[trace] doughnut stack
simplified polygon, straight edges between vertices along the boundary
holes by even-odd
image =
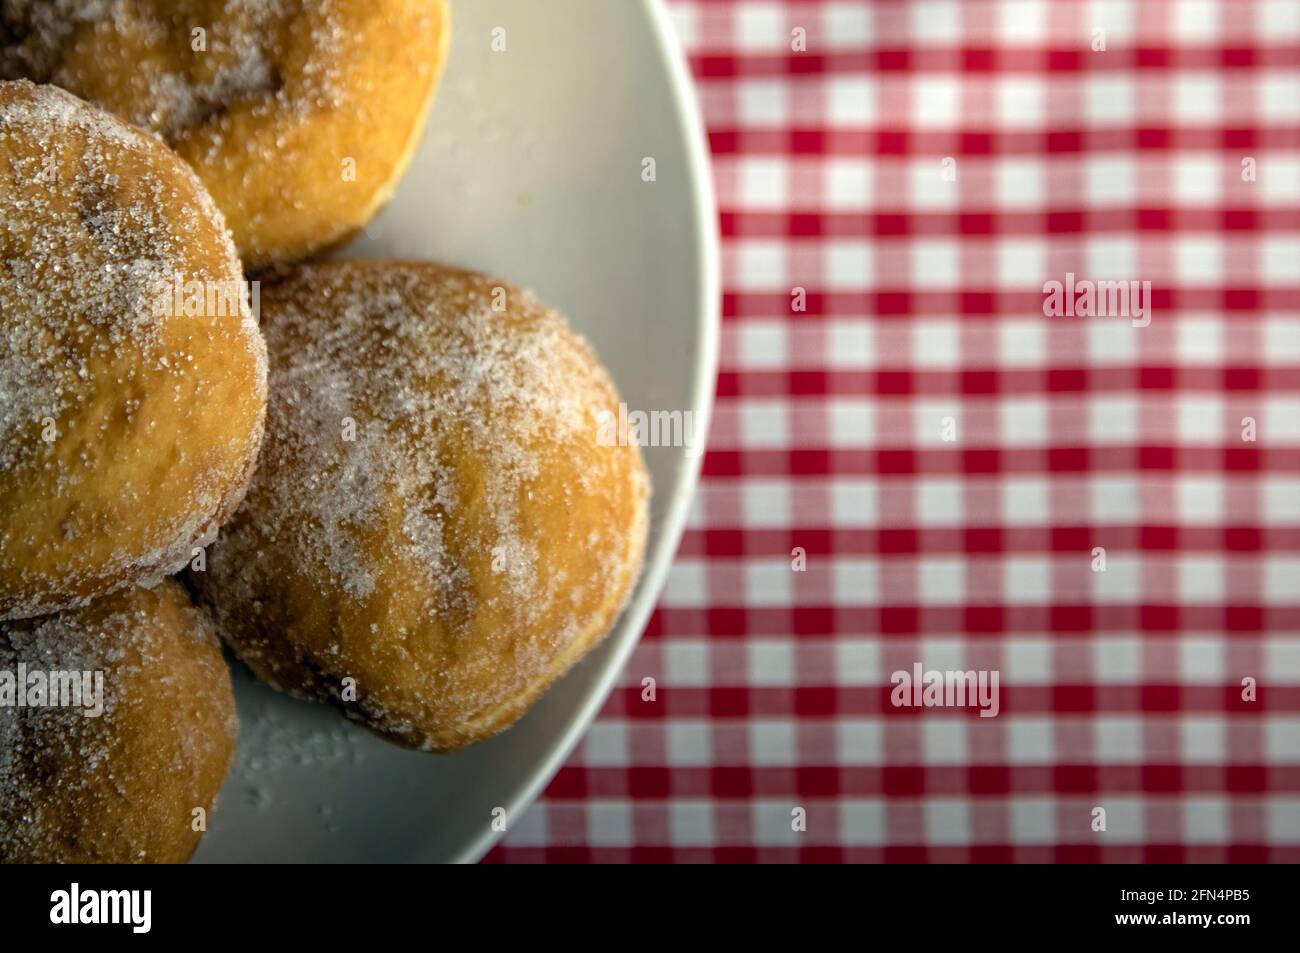
[[[329,262],[322,257],[357,233],[391,197],[417,146],[446,56],[451,27],[443,0],[0,0],[0,862],[184,862],[198,845],[235,752],[238,724],[222,644],[271,687],[325,704],[399,745],[446,753],[504,730],[611,629],[638,577],[646,540],[649,481],[638,447],[600,438],[620,398],[589,345],[533,295],[502,280],[430,262]],[[76,705],[54,687],[85,686]]]

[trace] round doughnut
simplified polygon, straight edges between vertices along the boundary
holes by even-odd
[[[302,267],[283,282],[262,290],[271,366],[271,395],[264,455],[244,505],[222,532],[195,584],[217,614],[219,631],[241,659],[273,687],[338,705],[347,716],[406,746],[445,752],[487,737],[512,723],[553,682],[608,632],[638,576],[646,538],[649,481],[638,446],[602,436],[601,423],[618,410],[618,395],[587,344],[531,294],[484,276],[425,263],[338,262]]]
[[[449,44],[449,16],[445,0],[142,0],[90,3],[81,0],[0,0],[0,78],[27,78],[57,84],[158,135],[195,168],[225,214],[248,270],[299,259],[338,243],[364,226],[391,196],[418,143]]]
[[[0,620],[35,616],[78,605],[127,585],[152,581],[180,569],[240,501],[255,461],[265,413],[265,351],[233,244],[216,207],[191,171],[161,143],[60,90],[23,83],[0,83]]]
[[[238,727],[230,675],[214,634],[181,585],[168,579],[152,590],[135,588],[98,601],[89,607],[37,619],[0,624],[0,863],[177,863],[186,861],[198,845],[233,757]],[[80,682],[80,697],[71,687]]]

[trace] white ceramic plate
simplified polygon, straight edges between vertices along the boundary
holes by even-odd
[[[716,366],[719,288],[714,206],[707,152],[687,71],[660,0],[453,0],[453,48],[424,142],[394,202],[346,253],[347,257],[436,259],[484,270],[532,288],[593,342],[631,410],[692,410],[699,434],[707,433]],[[475,861],[495,843],[494,810],[504,808],[507,826],[535,799],[587,728],[614,683],[652,610],[680,536],[698,473],[700,455],[678,447],[646,450],[655,485],[647,567],[635,596],[609,639],[505,735],[445,758],[399,749],[346,722],[329,708],[291,700],[266,689],[239,665],[234,674],[242,727],[237,760],[196,860],[211,862],[344,862]],[[642,181],[644,158],[655,158],[656,181]],[[504,29],[505,52],[492,48],[496,29]]]

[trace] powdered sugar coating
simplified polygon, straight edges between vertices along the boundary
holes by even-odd
[[[648,479],[636,447],[597,447],[600,414],[617,407],[617,396],[588,346],[529,293],[483,276],[426,264],[343,262],[302,268],[285,284],[264,289],[263,303],[271,364],[271,394],[262,464],[241,510],[213,550],[207,573],[193,574],[236,652],[276,687],[341,704],[346,714],[408,744],[443,750],[501,728],[606,630],[632,587],[644,544]],[[356,704],[343,696],[344,678],[358,682]]]
[[[102,714],[87,717],[88,706],[0,707],[0,862],[101,861],[176,861],[186,859],[200,835],[191,828],[193,807],[211,808],[232,757],[238,729],[229,674],[207,621],[178,584],[170,581],[153,593],[139,590],[102,600],[91,609],[0,625],[0,672],[98,673],[102,680]]]
[[[159,326],[169,317],[154,313],[159,288],[170,288],[177,272],[199,281],[226,281],[243,271],[219,210],[190,169],[178,162],[166,171],[189,179],[194,201],[180,221],[167,218],[158,199],[170,186],[163,178],[148,178],[146,186],[153,196],[123,207],[104,200],[81,208],[85,232],[94,236],[97,247],[90,253],[81,252],[61,221],[46,213],[43,201],[11,192],[0,195],[0,249],[23,245],[26,258],[3,258],[6,280],[0,284],[0,300],[6,312],[0,349],[0,468],[13,467],[22,448],[32,449],[30,441],[12,439],[15,431],[35,417],[58,417],[71,398],[59,380],[62,361],[76,361],[73,372],[83,378],[85,361],[50,346],[49,318],[72,311],[105,330],[109,345],[116,347],[157,348]],[[15,129],[25,142],[44,141],[52,144],[42,155],[11,159],[17,177],[32,180],[47,174],[58,158],[58,142],[73,130],[86,137],[80,172],[71,182],[49,179],[50,188],[65,188],[92,197],[115,186],[115,152],[153,147],[140,132],[55,87],[35,87],[20,82],[34,94],[0,104],[0,145]],[[187,272],[184,253],[193,235],[207,233],[223,240],[225,259],[220,269]],[[246,345],[264,380],[266,357],[255,314],[249,308],[242,316]]]
[[[57,88],[0,83],[0,383],[0,501],[9,501],[0,515],[0,618],[23,618],[77,605],[124,585],[155,580],[178,569],[241,498],[256,455],[265,398],[265,346],[250,308],[211,319],[177,315],[166,294],[177,280],[242,289],[242,270],[223,218],[193,173],[155,141]],[[156,518],[112,547],[71,552],[75,541],[113,531],[101,523],[113,509],[133,519],[154,507]],[[168,487],[160,506],[148,483],[150,453],[179,457],[184,486]],[[120,496],[103,501],[105,467],[115,466]],[[207,377],[223,374],[247,384],[233,393]],[[212,421],[229,414],[229,433],[215,433]],[[206,435],[221,442],[215,449],[200,445]]]
[[[389,197],[416,143],[448,44],[447,10],[442,0],[0,0],[0,79],[25,78],[61,86],[152,133],[192,164],[224,211],[250,272],[298,259],[343,240],[365,224]]]
[[[310,109],[341,107],[343,78],[333,64],[345,36],[333,0],[316,0],[312,9],[311,46],[320,53],[305,64],[303,75],[287,86],[280,74],[280,63],[288,57],[286,34],[291,25],[305,23],[302,0],[224,0],[214,16],[210,4],[191,2],[140,2],[136,0],[0,0],[0,22],[7,24],[9,36],[0,33],[0,78],[34,78],[58,85],[77,86],[77,65],[67,54],[80,31],[107,29],[128,49],[176,48],[172,57],[148,57],[137,61],[139,93],[122,117],[170,142],[197,125],[213,122],[218,132],[212,147],[217,148],[229,130],[222,125],[223,114],[232,103],[255,102],[258,115],[300,115]]]

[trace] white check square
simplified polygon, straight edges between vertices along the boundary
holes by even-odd
[[[741,239],[731,243],[735,274],[728,276],[738,289],[750,291],[776,291],[789,292],[791,286],[788,275],[788,257],[784,243],[766,239]]]
[[[746,207],[757,209],[784,209],[789,203],[789,165],[785,160],[769,157],[746,156],[738,164],[739,201]]]
[[[849,127],[862,127],[873,123],[876,118],[871,86],[865,76],[849,74],[830,77],[826,82],[827,114],[829,121],[834,125]]]
[[[778,400],[749,400],[742,403],[738,409],[742,438],[747,446],[757,448],[785,448],[790,441],[788,404],[784,401]]]
[[[1173,33],[1177,40],[1188,45],[1206,44],[1213,41],[1219,35],[1221,4],[1213,0],[1181,0],[1171,7]],[[1228,15],[1232,17],[1233,13],[1229,8]]]
[[[741,563],[745,584],[746,604],[758,608],[777,608],[793,605],[794,570],[789,559],[779,558],[774,560],[746,560]]]
[[[1182,832],[1188,844],[1209,844],[1220,845],[1230,841],[1231,836],[1228,814],[1228,801],[1223,797],[1191,796],[1183,800],[1183,819]]]
[[[1034,716],[1008,716],[1004,722],[1007,735],[1007,751],[1009,763],[1020,765],[1041,764],[1052,763],[1055,751],[1053,723],[1045,718]]]
[[[1259,121],[1265,124],[1293,123],[1300,119],[1300,98],[1296,94],[1296,89],[1300,87],[1300,70],[1290,69],[1280,69],[1264,73],[1257,81]]]
[[[1180,235],[1173,242],[1175,269],[1175,280],[1181,284],[1190,285],[1220,284],[1222,280],[1225,259],[1223,242],[1219,237],[1207,235]]]
[[[950,75],[918,74],[912,82],[912,121],[916,126],[924,128],[950,128],[958,124],[960,113],[960,84],[957,77]]]
[[[916,504],[918,520],[922,525],[928,527],[957,527],[962,524],[964,512],[962,493],[962,487],[956,479],[923,478],[915,483],[917,498]]]
[[[1138,162],[1130,156],[1090,155],[1083,160],[1083,188],[1089,204],[1098,205],[1131,205],[1138,197]]]
[[[866,368],[874,365],[875,358],[872,329],[866,319],[834,318],[826,323],[829,350],[828,357],[832,366],[839,368],[845,367]]]
[[[870,719],[846,717],[835,722],[835,727],[840,763],[847,765],[876,765],[882,763],[884,754],[882,725],[878,719]]]
[[[1191,605],[1213,605],[1222,604],[1226,596],[1226,574],[1223,559],[1217,556],[1184,554],[1178,557],[1178,594],[1181,602]]]
[[[997,322],[999,363],[1009,367],[1038,367],[1044,362],[1047,351],[1048,318],[1039,315],[1026,318],[1008,317]]]
[[[1207,715],[1187,713],[1178,719],[1180,738],[1180,752],[1184,761],[1193,764],[1222,764],[1226,757],[1226,733],[1224,719],[1219,715]]]
[[[1046,203],[1046,175],[1047,163],[1041,158],[1008,156],[998,158],[993,165],[993,172],[996,204],[1004,208],[1020,210],[1041,208]]]
[[[952,369],[959,365],[961,346],[960,326],[955,318],[927,318],[917,320],[912,335],[913,362],[916,366],[926,368]]]
[[[1051,563],[1049,559],[1043,556],[1013,556],[1006,556],[1003,561],[1004,573],[1003,587],[1007,597],[1013,603],[1019,605],[1041,605],[1050,602],[1052,596]]]
[[[911,0],[897,9],[909,18],[907,29],[908,35],[914,38],[918,46],[941,46],[954,44],[962,38],[962,0]]]
[[[879,568],[876,562],[862,557],[837,557],[833,563],[833,591],[836,604],[843,606],[857,606],[874,604],[880,599]]]
[[[790,355],[789,324],[785,320],[755,319],[740,323],[737,329],[740,363],[745,370],[783,369]]]
[[[1040,291],[1046,279],[1047,245],[1039,238],[1033,237],[1017,238],[999,238],[996,243],[998,278],[999,285],[1007,288]]]
[[[1292,0],[1257,0],[1255,6],[1257,31],[1262,44],[1268,45],[1300,39],[1300,6]]]
[[[592,801],[585,804],[588,836],[592,847],[631,847],[635,842],[633,834],[632,814],[633,808],[630,802],[604,801]]]
[[[1083,119],[1087,125],[1108,127],[1133,125],[1137,118],[1137,89],[1135,77],[1127,72],[1099,72],[1084,73],[1081,81],[1083,85]]]
[[[827,206],[833,211],[858,210],[865,210],[869,204],[871,193],[871,168],[865,160],[853,158],[832,158],[825,163],[826,189]]]
[[[1218,121],[1222,114],[1222,79],[1218,73],[1187,71],[1173,74],[1171,85],[1172,96],[1171,111],[1175,121],[1189,123],[1210,123]]]
[[[869,244],[865,241],[851,240],[830,240],[824,244],[825,264],[825,279],[829,289],[834,290],[860,291],[866,289],[872,282],[871,252]]]
[[[714,844],[713,803],[679,800],[668,801],[668,816],[671,841],[673,846],[682,847],[707,847]]]
[[[935,605],[952,605],[962,603],[965,597],[965,561],[958,557],[932,556],[919,559],[917,569],[918,595],[922,602]]]
[[[674,719],[665,723],[666,749],[668,763],[674,767],[704,766],[710,764],[712,759],[711,725],[705,721]]]
[[[1178,318],[1176,334],[1176,344],[1179,361],[1188,364],[1220,364],[1225,357],[1224,323],[1219,317],[1211,315],[1192,315],[1184,314]]]
[[[1224,643],[1222,638],[1211,636],[1185,636],[1178,641],[1179,665],[1182,678],[1187,682],[1209,684],[1220,684],[1225,676],[1224,653]],[[1215,560],[1221,563],[1218,569],[1222,569],[1221,560]]]
[[[1089,418],[1089,440],[1096,445],[1120,445],[1137,441],[1140,430],[1140,409],[1138,399],[1132,394],[1099,394],[1091,397],[1089,404],[1092,411]],[[1109,500],[1098,500],[1104,505],[1109,504]]]
[[[998,77],[993,81],[997,122],[1008,128],[1040,128],[1046,119],[1047,83],[1040,77],[1017,74],[1009,74]]]
[[[1226,412],[1222,398],[1216,394],[1185,394],[1179,396],[1177,400],[1177,418],[1178,436],[1181,441],[1189,444],[1204,443],[1221,444],[1226,436],[1225,420]]]
[[[788,125],[790,118],[789,83],[777,80],[752,78],[742,80],[736,84],[738,115],[741,125],[759,127]]]
[[[1101,683],[1140,684],[1143,678],[1141,668],[1142,642],[1139,638],[1127,636],[1109,636],[1096,639],[1093,644],[1093,665],[1096,675],[1096,680]],[[1099,577],[1105,578],[1108,573],[1098,573]],[[1139,591],[1135,587],[1130,591],[1135,594]]]
[[[962,174],[961,162],[953,157],[933,157],[927,156],[910,159],[906,168],[907,186],[905,198],[907,209],[926,210],[950,210],[957,207],[960,196],[959,180]],[[951,180],[945,177],[945,167],[944,162],[946,158],[954,158],[956,178]]]
[[[1258,239],[1260,251],[1260,265],[1261,277],[1266,284],[1291,287],[1300,284],[1300,237],[1293,235],[1283,235],[1263,234]]]
[[[1200,526],[1215,526],[1221,524],[1225,517],[1224,509],[1225,489],[1222,479],[1218,477],[1184,473],[1175,477],[1175,499],[1177,520],[1184,524]]]
[[[762,720],[753,720],[749,724],[750,762],[759,767],[783,767],[798,763],[795,725],[789,721]]]
[[[622,767],[627,765],[629,758],[627,723],[621,720],[599,719],[594,721],[582,744],[582,755],[586,765],[596,767]]]
[[[1263,344],[1269,361],[1277,363],[1292,363],[1300,361],[1300,323],[1292,316],[1269,315],[1262,318],[1263,332]]]
[[[1098,365],[1129,365],[1136,361],[1139,351],[1138,346],[1142,329],[1133,326],[1132,321],[1121,318],[1104,318],[1100,319],[1085,319],[1088,323],[1085,333],[1091,362]],[[1103,397],[1093,397],[1090,402],[1094,404],[1108,399]],[[1124,433],[1136,427],[1137,420],[1133,418],[1131,427],[1125,427]],[[1134,401],[1131,408],[1135,414],[1137,406]]]
[[[861,448],[869,445],[875,440],[874,411],[874,403],[864,398],[835,397],[828,400],[826,406],[829,442],[832,447],[847,448]]]
[[[1259,189],[1262,200],[1267,203],[1294,203],[1300,200],[1300,156],[1293,153],[1270,152],[1257,155],[1255,169],[1256,177],[1253,187]]]
[[[1003,522],[1009,526],[1036,526],[1046,524],[1050,518],[1050,499],[1048,483],[1044,477],[1025,476],[1027,477],[1009,476],[1002,481],[1001,505]]]
[[[938,238],[918,238],[910,243],[911,253],[912,281],[915,285],[931,289],[951,289],[958,286],[961,279],[960,256],[960,246],[957,240]]]
[[[1173,161],[1173,191],[1176,201],[1187,206],[1212,206],[1221,201],[1224,172],[1223,162],[1216,153],[1187,153],[1175,157]]]
[[[971,839],[971,826],[969,801],[952,798],[934,798],[924,801],[925,831],[927,842],[937,846],[954,845],[967,845]]]
[[[735,30],[734,36],[740,49],[747,51],[761,51],[788,50],[789,36],[785,28],[785,14],[780,4],[763,0],[754,0],[736,7]]]
[[[711,668],[708,642],[697,639],[685,640],[677,639],[664,644],[664,675],[669,685],[679,687],[702,687],[710,684]]]
[[[830,498],[832,518],[837,526],[846,528],[875,526],[879,520],[878,505],[878,488],[875,483],[864,479],[841,478],[830,481]]]
[[[791,506],[792,488],[786,480],[750,479],[739,483],[740,499],[745,525],[757,528],[787,528],[792,525]]]
[[[999,422],[1001,441],[1008,447],[1039,447],[1049,444],[1048,404],[1040,397],[1008,397],[1001,400],[999,406]]]
[[[998,17],[997,30],[999,41],[1012,46],[1019,45],[1040,45],[1047,38],[1048,4],[1047,0],[1005,0],[994,7]]]

